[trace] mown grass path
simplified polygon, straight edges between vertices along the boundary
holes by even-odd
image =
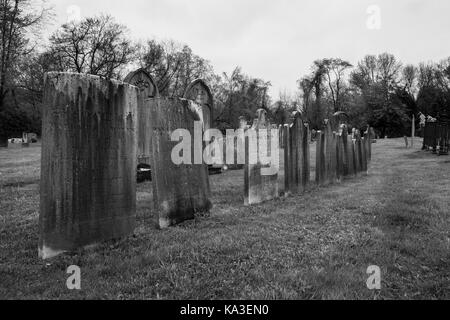
[[[243,207],[243,177],[240,170],[211,178],[215,207],[208,215],[163,231],[156,230],[150,218],[151,184],[139,185],[138,202],[139,226],[133,236],[120,243],[103,245],[92,251],[81,251],[76,254],[63,256],[49,262],[43,262],[37,259],[39,196],[39,147],[9,151],[0,149],[0,298],[37,299],[41,298],[178,299],[450,299],[450,157],[439,157],[414,149],[405,150],[402,140],[380,140],[374,147],[374,155],[369,175],[324,188],[312,188],[306,194],[278,200],[253,207]],[[82,269],[82,291],[74,292],[66,289],[66,268],[74,263]],[[367,268],[375,264],[382,269],[382,291],[371,291],[366,288]]]

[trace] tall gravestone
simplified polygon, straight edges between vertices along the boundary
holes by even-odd
[[[355,135],[355,165],[355,173],[358,174],[362,171],[362,150],[361,136],[359,132],[358,131]]]
[[[362,139],[361,137],[361,172],[365,174],[367,174],[368,170],[368,165],[367,152],[368,154],[367,147],[367,138],[363,137]]]
[[[303,188],[305,191],[307,187],[310,183],[310,150],[311,132],[309,128],[309,124],[307,123],[303,123],[303,127],[302,144],[301,142],[303,156],[303,160],[302,181]]]
[[[294,185],[294,174],[295,166],[292,160],[292,157],[295,151],[293,149],[292,139],[291,138],[292,126],[286,124],[283,127],[282,134],[283,138],[282,138],[284,153],[284,187],[285,195],[289,195],[293,191]]]
[[[205,212],[211,209],[209,178],[207,166],[203,162],[202,156],[203,144],[203,125],[202,116],[199,112],[202,107],[190,100],[175,98],[162,98],[148,100],[151,112],[152,134],[152,164],[154,200],[158,223],[160,228],[166,228],[189,219],[193,219],[198,212]],[[188,138],[188,150],[182,150],[183,156],[190,152],[189,161],[181,163],[175,163],[172,154],[175,147],[183,140]],[[180,141],[172,141],[171,135],[177,129],[185,129],[190,136],[182,137]],[[201,126],[195,126],[196,121]],[[196,142],[200,145],[195,146]]]
[[[316,183],[320,186],[325,185],[326,183],[326,136],[324,132],[322,131],[317,131],[316,157]]]
[[[265,110],[260,109],[258,112],[258,118],[255,119],[253,127],[246,132],[245,153],[245,160],[244,181],[245,205],[257,204],[262,202],[271,200],[279,196],[278,179],[279,161],[279,141],[278,130],[269,130],[272,128],[266,117],[267,114]],[[264,163],[261,158],[262,154],[266,155],[271,158],[270,163]]]
[[[124,82],[129,83],[139,88],[138,97],[138,109],[137,138],[138,136],[137,160],[139,164],[146,164],[151,165],[151,127],[150,110],[146,101],[150,99],[159,97],[159,92],[156,83],[149,73],[143,69],[139,69],[127,75]]]
[[[49,73],[45,75],[44,88],[41,179],[40,193],[39,244],[39,255],[46,260],[61,253],[103,241],[123,237],[132,233],[135,226],[136,204],[136,188],[137,118],[138,90],[135,86],[94,76],[69,73]]]
[[[292,193],[299,193],[304,192],[309,181],[309,146],[307,125],[306,127],[302,120],[300,113],[296,112],[293,118],[293,125],[286,127],[284,134],[285,134],[286,138],[289,143],[285,142],[285,176],[286,190]]]
[[[344,153],[345,151],[343,139],[343,133],[342,128],[339,128],[339,132],[336,135],[336,146],[337,162],[336,177],[338,182],[341,182],[344,176]]]
[[[348,135],[347,137],[348,141],[347,143],[348,163],[348,176],[356,176],[357,171],[356,170],[356,164],[357,160],[356,153],[355,143],[351,135]]]

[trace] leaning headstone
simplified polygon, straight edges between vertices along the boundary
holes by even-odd
[[[125,78],[124,82],[129,83],[139,88],[138,97],[138,109],[137,138],[138,140],[137,157],[138,164],[145,164],[150,165],[152,164],[151,157],[151,128],[150,109],[147,102],[148,99],[159,97],[159,92],[156,83],[149,73],[143,69],[139,69],[139,70],[132,72]]]
[[[245,205],[257,204],[262,202],[271,200],[279,196],[278,180],[279,162],[279,137],[278,130],[270,130],[271,126],[266,117],[266,111],[261,109],[258,112],[258,117],[255,121],[253,127],[247,131],[245,147],[246,158],[244,186],[245,200]],[[264,163],[266,159],[262,159],[262,155],[267,156],[270,163]]]
[[[158,223],[160,228],[165,228],[187,220],[195,218],[195,213],[206,212],[211,208],[209,179],[207,166],[203,163],[203,128],[202,115],[197,111],[201,109],[194,101],[176,98],[161,98],[148,101],[151,111],[152,135],[152,158],[153,188],[154,200]],[[172,134],[180,128],[188,136],[176,137],[182,140],[172,141]],[[175,150],[181,142],[186,146],[177,152]],[[173,158],[181,156],[183,161]]]
[[[135,225],[136,206],[137,100],[138,90],[135,86],[94,76],[70,73],[49,73],[45,75],[44,86],[41,178],[40,195],[40,225],[39,256],[45,259],[50,258],[66,251],[72,251],[81,247],[98,243],[102,241],[124,237],[132,233]]]
[[[342,149],[343,172],[343,176],[346,177],[350,175],[350,170],[349,147],[349,143],[348,128],[344,123],[341,127],[341,131]]]

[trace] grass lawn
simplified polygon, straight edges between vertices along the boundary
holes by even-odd
[[[418,141],[414,150],[405,150],[403,139],[393,140],[380,140],[375,145],[369,175],[324,188],[311,187],[308,193],[250,207],[243,207],[243,171],[234,171],[211,177],[214,207],[210,213],[175,227],[161,231],[156,229],[151,218],[151,183],[140,184],[138,188],[138,226],[135,235],[119,243],[103,244],[95,249],[62,256],[45,263],[37,258],[39,201],[40,147],[35,145],[28,149],[0,150],[0,299],[258,299],[450,299],[450,157],[439,157],[421,151]],[[366,288],[367,267],[375,264],[382,269],[382,290],[372,292]],[[81,267],[82,290],[74,292],[66,289],[67,267],[74,264]]]

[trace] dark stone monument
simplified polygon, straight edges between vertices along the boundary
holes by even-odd
[[[66,251],[72,251],[81,247],[98,243],[102,241],[124,237],[132,233],[135,226],[136,204],[137,102],[138,89],[131,85],[94,76],[70,73],[49,73],[45,75],[44,90],[40,200],[40,224],[39,256],[45,259],[50,258]]]

